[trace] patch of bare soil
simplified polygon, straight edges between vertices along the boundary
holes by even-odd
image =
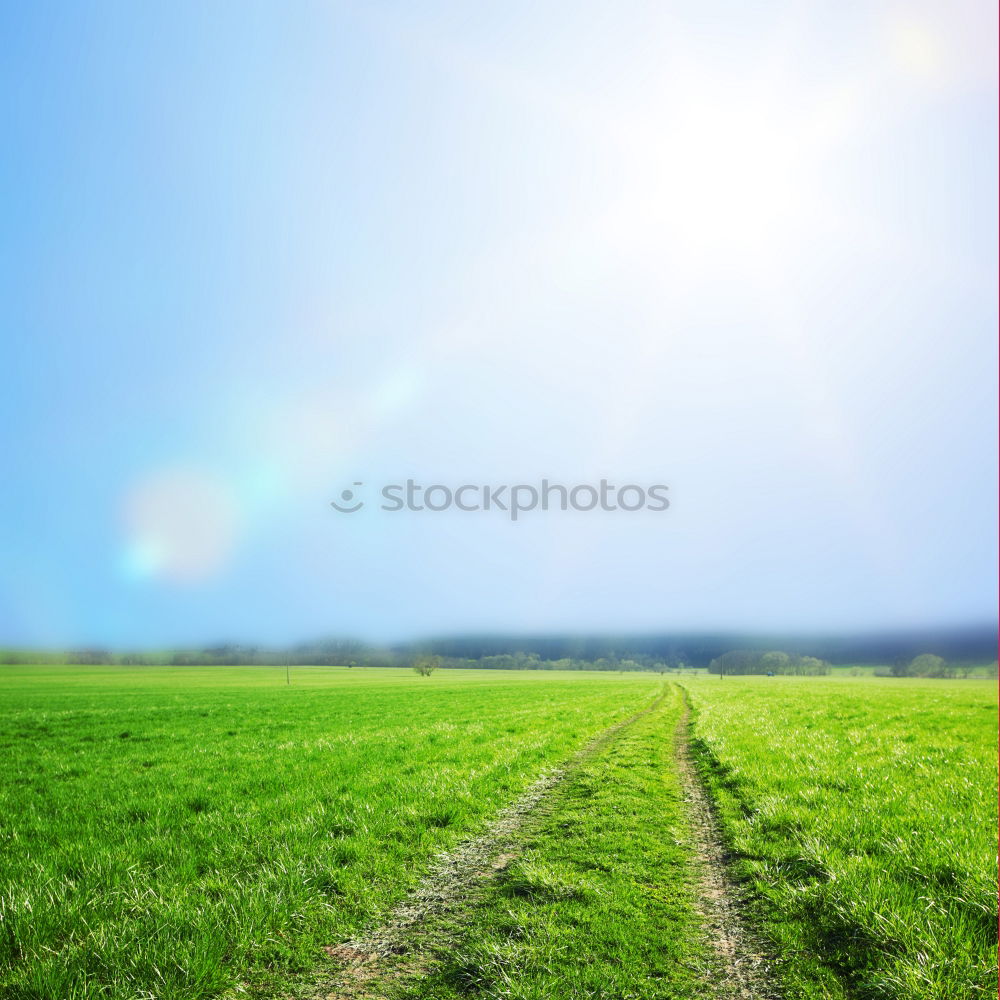
[[[719,996],[732,1000],[777,1000],[780,996],[773,983],[768,960],[764,951],[746,928],[740,911],[739,892],[729,873],[726,852],[713,806],[696,767],[689,746],[690,711],[685,691],[685,708],[676,730],[676,764],[688,810],[698,871],[699,905],[710,941],[720,966]]]

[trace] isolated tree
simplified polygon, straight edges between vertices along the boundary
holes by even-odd
[[[945,676],[946,662],[942,657],[928,653],[919,655],[909,664],[909,675],[919,677],[940,677]]]
[[[440,656],[421,656],[414,661],[413,670],[421,676],[430,676],[440,665]]]

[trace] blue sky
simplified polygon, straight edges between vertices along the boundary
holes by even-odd
[[[850,629],[989,620],[996,605],[996,120],[995,11],[989,3],[698,3],[663,4],[2,4],[0,304],[5,365],[0,438],[6,480],[0,496],[0,642],[141,645],[228,639],[281,641],[333,634],[394,637],[467,630]],[[357,480],[366,492],[410,477],[424,483],[669,483],[668,513],[534,512],[515,523],[486,513],[334,513],[328,502]]]

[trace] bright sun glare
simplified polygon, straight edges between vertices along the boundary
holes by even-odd
[[[641,203],[634,208],[667,242],[684,248],[685,256],[696,259],[713,252],[762,255],[772,259],[788,252],[799,236],[803,235],[813,210],[807,182],[808,172],[803,158],[811,151],[798,133],[791,116],[776,115],[764,102],[736,101],[691,101],[664,118],[655,137],[645,139],[636,193]]]

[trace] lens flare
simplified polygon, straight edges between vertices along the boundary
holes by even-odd
[[[238,509],[228,488],[216,477],[196,469],[176,468],[154,471],[135,484],[126,496],[123,508],[123,528],[127,539],[121,565],[124,574],[133,579],[160,578],[178,583],[193,583],[207,579],[221,572],[230,560],[239,536]]]

